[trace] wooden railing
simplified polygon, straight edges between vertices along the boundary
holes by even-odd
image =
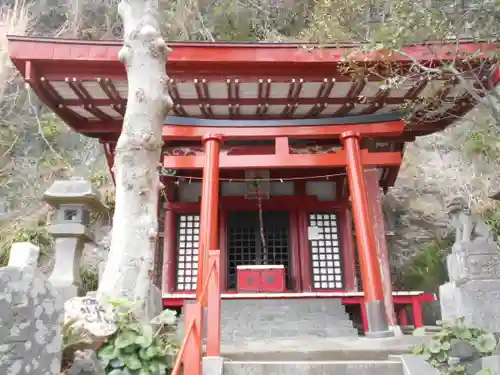
[[[186,304],[184,308],[184,318],[185,336],[176,359],[171,375],[180,375],[181,365],[183,370],[183,375],[202,375],[204,308],[207,310],[207,317],[206,321],[207,325],[206,356],[220,356],[220,312],[221,308],[220,289],[220,250],[212,250],[208,252],[208,272],[201,289],[196,293],[197,297],[194,303]]]

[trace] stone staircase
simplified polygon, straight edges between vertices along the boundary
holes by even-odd
[[[339,299],[312,299],[230,299],[221,301],[221,345],[246,342],[265,339],[290,339],[300,337],[320,338],[357,337],[358,333]],[[183,315],[179,320],[179,335],[183,336],[184,331],[183,322]],[[185,303],[192,303],[190,300]]]
[[[402,354],[400,355],[392,355],[383,360],[353,360],[345,361],[341,360],[307,361],[231,361],[226,358],[212,357],[205,357],[203,361],[203,375],[439,375],[440,372],[434,368],[421,357],[414,356],[409,354]],[[273,353],[268,353],[272,357]]]
[[[304,337],[356,337],[358,334],[339,299],[257,299],[255,300],[223,300],[221,312],[221,340],[222,344],[229,342],[240,342],[272,338],[274,339]]]
[[[414,346],[423,341],[422,337],[408,336],[378,339],[360,338],[339,300],[331,299],[263,299],[251,300],[234,299],[222,301],[221,312],[221,357],[204,357],[203,375],[375,375],[433,375],[433,368],[425,368],[426,362],[418,359],[416,365],[407,365],[404,359]],[[184,336],[183,317],[180,318],[179,334]]]
[[[292,362],[223,362],[223,375],[404,375],[401,361],[390,360],[384,361],[316,361]]]

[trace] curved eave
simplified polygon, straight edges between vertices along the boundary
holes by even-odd
[[[264,122],[285,121],[285,126],[301,126],[300,121],[329,121],[330,125],[360,122],[360,117],[378,121],[385,116],[398,116],[401,104],[421,96],[431,96],[439,89],[443,99],[439,108],[421,109],[428,115],[425,120],[409,124],[401,138],[391,141],[396,149],[402,149],[405,141],[411,141],[415,137],[443,129],[469,111],[475,104],[468,94],[448,77],[428,83],[417,76],[400,87],[385,92],[381,89],[379,76],[374,74],[362,80],[354,80],[340,68],[346,56],[364,65],[375,65],[382,60],[389,60],[405,70],[414,63],[404,55],[375,52],[367,54],[355,53],[360,45],[321,46],[306,44],[246,43],[169,43],[173,51],[168,57],[169,90],[175,104],[173,115],[166,120],[174,125],[191,126],[177,121],[188,121],[238,120],[242,126],[256,126]],[[9,53],[13,62],[41,100],[77,132],[109,142],[115,141],[120,133],[128,91],[125,68],[116,58],[122,42],[97,42],[9,36]],[[405,48],[404,53],[427,66],[454,59],[459,54],[487,53],[497,49],[497,44],[464,42],[457,47],[455,43],[417,45]],[[485,84],[490,87],[497,83],[500,76],[489,71]],[[395,180],[396,170],[386,172],[385,187]],[[381,138],[372,141],[387,142]]]
[[[382,60],[388,60],[398,63],[409,63],[413,61],[405,56],[411,56],[413,60],[429,62],[452,61],[458,54],[465,53],[473,54],[479,51],[494,51],[497,47],[497,43],[479,43],[471,41],[463,41],[458,45],[452,42],[448,44],[438,43],[431,43],[409,46],[403,49],[404,54],[393,53],[389,54],[385,51],[375,51],[368,53],[354,52],[359,50],[360,44],[319,45],[308,43],[240,43],[218,42],[211,43],[189,42],[168,42],[173,51],[169,58],[169,62],[174,65],[184,62],[237,64],[238,63],[316,63],[332,63],[344,61],[347,56],[358,62],[376,62]],[[10,55],[12,59],[74,61],[82,60],[103,62],[108,61],[117,62],[116,57],[122,43],[121,41],[86,41],[66,39],[39,38],[8,36]]]
[[[363,82],[354,80],[340,69],[343,60],[360,46],[352,45],[318,47],[314,45],[263,43],[171,43],[173,51],[169,57],[167,69],[170,79],[169,90],[175,104],[174,114],[183,117],[216,118],[239,118],[243,119],[338,117],[387,113],[397,111],[402,104],[423,94],[434,95],[436,82],[422,85],[420,76],[414,77],[399,88],[387,93],[380,89],[380,77],[374,73]],[[99,122],[121,122],[128,92],[125,69],[117,59],[120,42],[97,42],[9,36],[9,53],[13,62],[41,99],[77,131],[87,134],[96,133],[84,130],[93,123],[99,128]],[[455,83],[449,90],[450,77],[444,77],[436,83],[447,90],[442,107],[433,109],[434,119],[425,123],[418,122],[419,130],[414,130],[416,135],[425,134],[442,128],[471,109],[474,104]],[[456,53],[471,53],[496,50],[497,44],[463,42],[460,46],[437,44],[417,45],[406,48],[404,53],[427,66],[455,58]],[[410,67],[412,62],[403,55],[375,52],[368,54],[356,54],[354,59],[366,65],[388,59],[404,68]],[[499,77],[488,74],[486,85],[495,85]],[[90,107],[98,108],[89,112]]]

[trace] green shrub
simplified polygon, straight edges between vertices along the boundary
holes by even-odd
[[[451,245],[451,239],[436,240],[426,245],[414,256],[410,265],[403,270],[401,280],[403,288],[410,290],[421,290],[434,293],[438,290],[439,286],[447,281],[447,272],[444,259],[447,254],[447,250]]]
[[[492,209],[486,212],[482,215],[484,219],[486,224],[490,226],[494,234],[496,241],[500,244],[499,239],[500,241],[500,212],[499,212]]]
[[[96,270],[90,269],[81,269],[80,275],[82,283],[82,288],[85,292],[96,291],[98,287],[98,274]]]
[[[40,247],[40,255],[39,262],[43,262],[43,257],[50,257],[54,244],[53,239],[46,229],[45,223],[39,222],[30,227],[28,226],[29,224],[20,223],[13,227],[0,229],[0,236],[1,240],[0,245],[0,266],[6,266],[8,262],[10,254],[10,250],[13,243],[20,242],[29,242]]]
[[[108,375],[163,375],[172,368],[179,347],[175,333],[176,315],[173,311],[165,310],[150,322],[146,323],[139,320],[134,312],[134,307],[132,303],[125,301],[111,302],[115,307],[117,331],[109,337],[107,343],[98,350],[98,357]]]
[[[441,329],[428,343],[417,345],[413,350],[414,354],[423,356],[431,365],[441,371],[442,375],[468,375],[464,365],[459,363],[455,364],[451,363],[450,358],[453,345],[462,342],[468,343],[478,351],[480,357],[488,356],[495,350],[498,344],[497,340],[494,334],[488,333],[483,330],[475,328],[468,328],[464,322],[465,318],[458,318],[454,323],[444,322],[437,322]],[[415,330],[414,335],[422,335],[426,331],[423,327]],[[487,375],[492,373],[489,370],[485,369],[478,372],[476,375]]]

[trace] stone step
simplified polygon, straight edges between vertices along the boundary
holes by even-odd
[[[256,339],[285,338],[291,338],[299,336],[324,337],[332,337],[357,336],[358,334],[340,301],[335,299],[273,299],[241,300],[222,300],[221,332],[222,342],[232,342],[240,340],[246,341]]]
[[[236,342],[222,345],[221,352],[224,358],[234,361],[277,361],[281,362],[296,361],[354,361],[358,360],[371,361],[387,360],[390,355],[400,355],[410,353],[415,346],[429,340],[428,336],[408,336],[376,339],[359,337],[325,338],[298,337],[291,339],[267,339],[242,342]]]
[[[305,299],[227,299],[221,301],[221,344],[233,344],[237,342],[247,342],[256,340],[304,337],[316,338],[357,337],[358,333],[339,299],[328,299],[309,298]],[[183,336],[184,329],[183,324],[183,316],[179,321],[179,335]],[[187,304],[193,301],[186,301]]]
[[[296,361],[284,362],[263,361],[257,362],[238,362],[224,361],[223,368],[223,375],[404,375],[401,361],[392,361],[386,360],[384,361],[308,361],[300,362]]]

